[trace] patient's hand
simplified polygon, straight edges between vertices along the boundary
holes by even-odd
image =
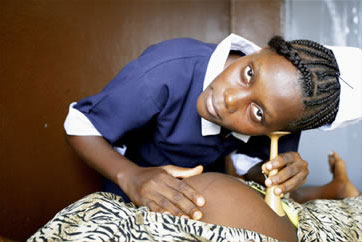
[[[128,175],[125,192],[134,203],[139,206],[147,206],[151,211],[158,212],[168,212],[176,216],[181,216],[183,215],[197,220],[201,218],[202,214],[199,208],[205,204],[205,200],[202,195],[186,183],[176,178],[177,177],[187,177],[198,174],[202,172],[202,167],[197,167],[193,169],[181,168],[173,166],[167,166],[165,167],[139,167]]]
[[[295,152],[289,152],[280,154],[274,159],[265,163],[262,167],[263,171],[267,174],[274,169],[278,169],[278,173],[276,175],[272,176],[265,181],[265,186],[270,187],[276,185],[278,186],[274,190],[277,195],[282,195],[286,193],[290,192],[298,188],[305,183],[307,175],[309,174],[308,163],[300,157],[299,153]]]

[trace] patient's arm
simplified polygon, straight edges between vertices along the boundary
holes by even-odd
[[[191,177],[183,180],[202,194],[206,200],[206,204],[201,209],[203,216],[201,220],[205,222],[215,224],[246,229],[258,232],[280,240],[293,241],[297,240],[295,227],[290,222],[286,216],[280,217],[272,211],[264,201],[263,197],[257,192],[234,177],[218,173],[203,173],[203,174]]]

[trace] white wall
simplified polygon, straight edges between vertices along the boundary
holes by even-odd
[[[323,44],[332,45],[344,45],[357,47],[361,48],[361,0],[285,0],[284,35],[287,40],[298,39],[308,39],[316,41]],[[353,183],[361,190],[362,157],[361,152],[361,121],[357,124],[333,131],[325,132],[317,130],[306,131],[302,133],[301,143],[299,150],[303,158],[309,162],[310,173],[306,185],[320,185],[329,182],[331,178],[331,173],[329,172],[327,156],[329,151],[337,151],[347,163],[347,171]]]

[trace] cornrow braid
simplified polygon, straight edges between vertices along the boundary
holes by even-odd
[[[285,41],[281,36],[274,36],[268,43],[271,49],[291,62],[297,68],[301,75],[300,81],[302,92],[304,108],[304,113],[300,119],[290,124],[287,129],[292,131],[299,130],[304,130],[316,128],[333,122],[337,114],[338,110],[340,91],[339,75],[340,74],[337,62],[332,51],[316,42],[308,40],[303,40]]]

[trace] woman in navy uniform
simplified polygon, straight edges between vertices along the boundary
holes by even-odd
[[[297,152],[300,130],[315,128],[333,122],[338,109],[340,87],[338,81],[339,71],[333,53],[326,48],[312,41],[296,41],[288,42],[279,37],[271,39],[268,46],[262,49],[242,37],[232,34],[217,45],[186,38],[165,41],[151,46],[143,52],[141,56],[127,65],[100,93],[86,98],[77,103],[71,104],[65,126],[70,144],[85,161],[107,178],[104,189],[122,195],[126,201],[130,200],[139,206],[144,205],[154,211],[169,212],[174,215],[186,215],[198,220],[202,215],[198,207],[203,206],[207,201],[191,187],[176,177],[185,177],[203,172],[200,165],[211,171],[223,171],[223,161],[226,156],[235,151],[244,155],[245,163],[245,173],[252,167],[259,167],[260,172],[261,161],[267,161],[269,153],[269,141],[265,134],[278,130],[288,130],[294,133],[280,139],[280,155],[266,166],[271,169],[279,168],[279,173],[267,182],[267,186],[278,185],[278,194],[287,193],[302,185],[308,173],[307,162],[303,160]],[[181,173],[170,173],[161,167],[170,166]]]

